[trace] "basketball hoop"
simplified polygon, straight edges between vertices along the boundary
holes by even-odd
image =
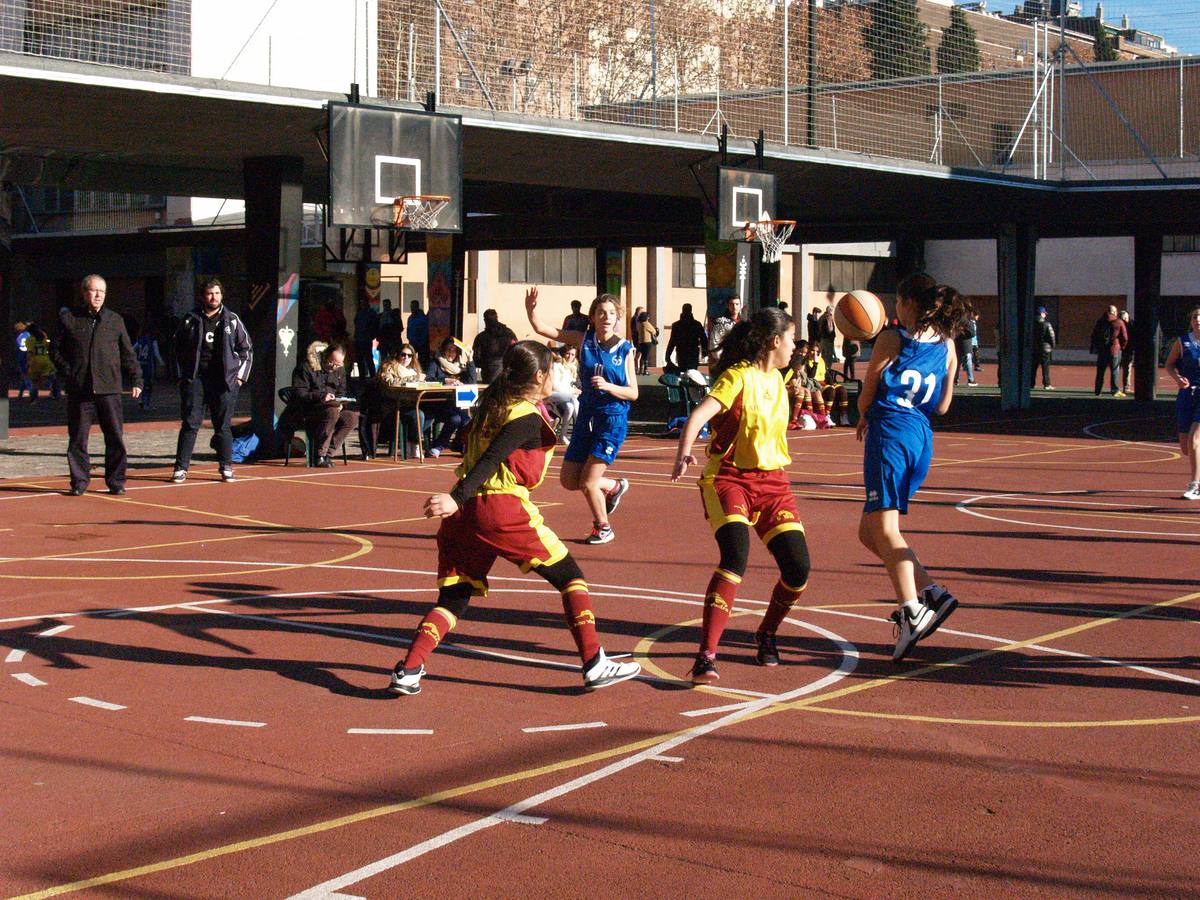
[[[437,216],[451,200],[450,196],[438,195],[413,195],[397,198],[394,202],[394,227],[412,230],[429,230],[437,227]]]
[[[762,245],[764,261],[770,263],[780,262],[783,248],[790,237],[796,224],[796,220],[770,219],[765,219],[757,222],[747,222],[744,228],[745,237],[747,241],[758,241]]]

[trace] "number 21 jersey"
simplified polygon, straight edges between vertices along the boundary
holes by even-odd
[[[901,347],[896,358],[882,373],[874,402],[868,413],[869,420],[895,416],[921,418],[927,423],[941,399],[942,387],[948,364],[947,340],[924,342],[915,340],[905,330],[899,329]]]

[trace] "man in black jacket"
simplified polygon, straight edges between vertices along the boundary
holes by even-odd
[[[489,383],[497,378],[501,370],[503,357],[509,346],[516,342],[516,335],[509,327],[500,322],[495,309],[487,309],[484,313],[484,329],[476,337],[472,346],[472,355],[483,383]]]
[[[1047,318],[1047,311],[1045,307],[1039,307],[1037,311],[1037,318],[1033,326],[1033,366],[1031,372],[1031,388],[1036,386],[1037,374],[1039,366],[1042,372],[1042,379],[1043,387],[1048,390],[1054,389],[1051,383],[1050,370],[1053,355],[1053,351],[1056,346],[1056,335],[1053,327]]]
[[[706,337],[702,324],[694,318],[690,302],[682,305],[680,318],[670,326],[671,335],[665,353],[666,362],[673,365],[681,372],[698,368],[700,357],[706,346]]]
[[[60,314],[58,336],[51,346],[51,356],[68,394],[68,458],[72,495],[83,495],[90,480],[89,433],[92,425],[98,421],[105,438],[105,481],[111,494],[125,494],[127,458],[123,437],[123,421],[121,404],[122,370],[133,384],[132,397],[139,398],[142,386],[141,372],[123,318],[111,309],[105,309],[106,283],[99,275],[91,274],[80,283],[81,303],[75,310],[65,309]]]
[[[210,279],[203,286],[199,308],[185,316],[176,332],[174,342],[179,377],[182,416],[172,481],[179,484],[186,480],[197,435],[207,408],[214,427],[221,480],[233,482],[231,421],[240,388],[248,379],[252,363],[252,348],[249,336],[240,318],[223,304],[223,287],[219,279]]]

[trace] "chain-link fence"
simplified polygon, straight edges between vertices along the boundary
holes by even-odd
[[[285,51],[315,70],[324,66],[343,73],[330,81],[343,87],[349,69],[370,97],[417,102],[434,92],[440,107],[637,126],[754,139],[761,131],[769,142],[1046,179],[1193,177],[1200,174],[1200,57],[1170,56],[1170,36],[1105,25],[1071,0],[1023,0],[1013,15],[994,15],[983,2],[957,7],[944,0],[322,0],[258,0],[220,33],[234,61],[214,72],[196,72],[192,62],[212,33],[192,28],[218,0],[0,0],[0,50],[160,71],[271,81],[270,30],[287,21],[308,29],[300,39],[294,27]],[[1159,0],[1161,18],[1184,39],[1200,40],[1194,0]],[[258,52],[265,36],[267,61],[263,74],[246,76],[233,64]]]

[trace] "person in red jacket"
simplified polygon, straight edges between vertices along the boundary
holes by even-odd
[[[1105,369],[1109,372],[1112,396],[1119,398],[1126,396],[1120,386],[1119,377],[1121,357],[1129,341],[1129,334],[1124,322],[1120,319],[1115,305],[1110,305],[1106,313],[1099,318],[1093,330],[1091,338],[1091,352],[1097,356],[1094,392],[1097,397],[1102,393]]]

